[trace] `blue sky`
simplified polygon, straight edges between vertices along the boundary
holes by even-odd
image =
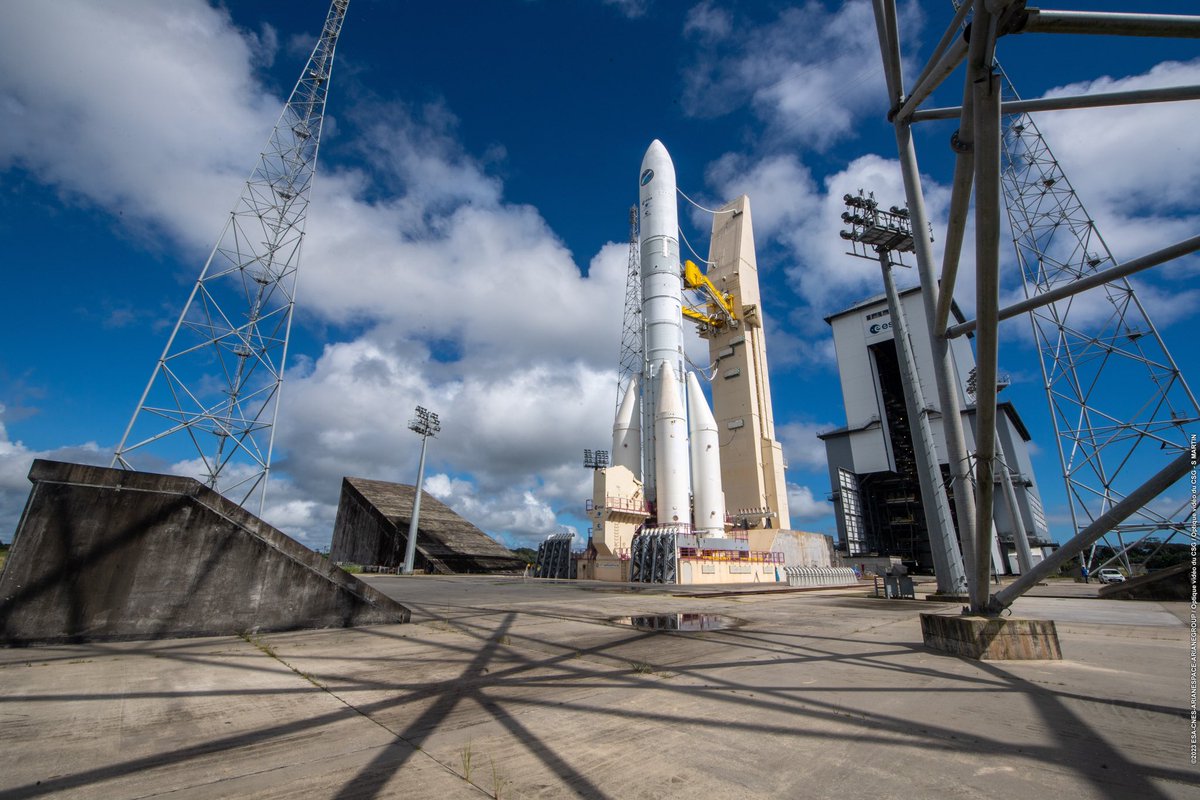
[[[353,0],[338,49],[300,282],[299,307],[266,518],[311,546],[327,545],[342,475],[412,481],[419,441],[405,426],[418,403],[441,412],[445,433],[431,446],[428,489],[509,544],[530,544],[568,524],[582,531],[591,475],[579,465],[582,448],[604,448],[610,437],[626,255],[627,217],[642,153],[654,137],[668,145],[684,192],[709,205],[750,194],[759,250],[777,422],[785,447],[795,528],[834,532],[820,432],[844,423],[826,315],[879,290],[877,266],[845,256],[837,235],[842,193],[866,187],[886,203],[902,201],[869,3],[699,3],[662,0],[399,3]],[[27,468],[35,456],[107,464],[170,329],[313,43],[328,7],[322,0],[288,2],[57,2],[9,4],[0,37],[0,264],[5,282],[0,327],[0,539],[10,540],[28,491]],[[1117,257],[1126,259],[1194,234],[1200,217],[1200,143],[1194,104],[1038,115],[1039,124]],[[1000,59],[1025,98],[1053,91],[1200,83],[1200,53],[1193,42],[1023,35],[1001,41]],[[1001,366],[1016,379],[1008,393],[1035,437],[1035,464],[1053,532],[1066,534],[1066,508],[1038,366],[1024,319],[1004,326]],[[1140,277],[1140,295],[1181,368],[1196,381],[1196,257]],[[935,228],[943,221],[950,177],[949,122],[918,128],[918,148]],[[950,3],[900,4],[910,77],[951,16]],[[699,212],[681,221],[691,242],[706,242],[709,221]],[[1152,2],[1139,10],[1194,13],[1192,2]],[[954,106],[962,89],[957,74],[935,98]],[[1019,292],[1007,247],[1005,291]],[[967,310],[974,288],[968,280],[958,291]],[[1063,1],[1055,8],[1122,8]]]

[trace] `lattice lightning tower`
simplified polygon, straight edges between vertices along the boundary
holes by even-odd
[[[639,245],[638,206],[632,206],[629,213],[630,241],[623,323],[616,402],[618,409],[631,381],[643,372],[642,327],[642,317],[641,310],[642,298]]]
[[[140,461],[162,468],[182,459],[196,458],[191,471],[207,484],[245,505],[257,491],[260,511],[264,500],[295,299],[296,279],[335,48],[349,0],[333,0],[319,39],[219,239],[202,270],[115,453],[113,464],[133,470],[133,451],[147,450]]]
[[[1121,278],[1093,291],[1032,310],[1030,314],[1048,395],[1075,533],[1083,529],[1189,445],[1185,427],[1194,425],[1200,416],[1196,400],[1128,280]],[[1112,254],[1029,114],[1014,114],[1004,118],[1002,183],[1013,239],[1027,298],[1117,264]],[[1164,543],[1185,529],[1192,514],[1189,496],[1170,507],[1144,507],[1114,530],[1108,543],[1129,567],[1125,551],[1150,535],[1164,534]],[[1016,96],[1006,76],[1001,72],[1007,95]]]

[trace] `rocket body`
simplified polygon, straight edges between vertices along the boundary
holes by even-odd
[[[684,357],[682,319],[682,282],[680,266],[675,168],[667,151],[660,141],[654,140],[644,155],[639,175],[641,280],[642,290],[643,350],[646,368],[643,384],[642,409],[642,431],[655,432],[656,414],[660,405],[658,391],[663,382],[660,373],[664,365],[672,371],[679,410],[683,410]],[[658,453],[654,447],[643,447],[645,492],[649,500],[657,499]]]
[[[656,458],[657,495],[656,499],[657,521],[659,525],[691,524],[688,431],[684,407],[679,398],[679,386],[671,367],[660,362],[657,372],[658,390],[658,403],[655,416],[654,445]]]
[[[613,427],[612,464],[629,468],[643,483],[644,496],[654,504],[656,525],[689,525],[708,536],[724,536],[725,513],[720,470],[718,429],[696,376],[684,371],[683,282],[679,251],[675,169],[666,148],[656,139],[644,155],[639,176],[643,344],[644,360],[638,402],[639,382],[633,382],[623,397]]]

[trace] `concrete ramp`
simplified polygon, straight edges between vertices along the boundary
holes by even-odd
[[[415,491],[414,486],[361,478],[344,477],[329,558],[338,562],[394,568],[401,566],[406,548]],[[427,492],[422,492],[414,565],[416,570],[436,574],[521,574],[527,565],[513,553]]]
[[[9,645],[76,641],[148,639],[408,622],[410,611],[194,479],[40,460],[36,460],[29,475],[33,487],[0,580],[0,640]]]

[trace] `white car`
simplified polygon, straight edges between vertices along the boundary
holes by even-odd
[[[1097,576],[1100,583],[1107,584],[1124,582],[1126,579],[1124,575],[1115,568],[1105,568],[1098,571]]]

